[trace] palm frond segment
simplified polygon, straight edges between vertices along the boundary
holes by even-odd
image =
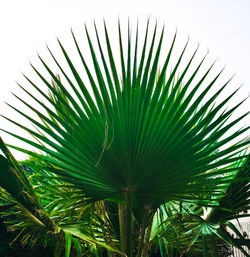
[[[19,206],[26,215],[30,217],[37,224],[44,227],[50,231],[54,232],[56,229],[55,225],[47,215],[44,210],[40,203],[38,198],[33,189],[33,188],[24,174],[18,163],[12,155],[5,144],[0,137],[0,148],[5,155],[6,156],[0,155],[0,186],[8,192],[16,201],[16,203],[21,204],[21,206]]]

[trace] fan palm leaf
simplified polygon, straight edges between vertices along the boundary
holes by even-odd
[[[45,169],[60,175],[66,181],[83,190],[86,196],[95,200],[111,199],[115,201],[126,202],[126,220],[129,230],[133,211],[138,206],[148,207],[154,212],[162,203],[172,200],[200,200],[215,201],[223,196],[228,185],[233,178],[232,171],[238,172],[238,167],[231,168],[233,162],[242,160],[246,157],[237,155],[249,142],[239,140],[248,127],[231,132],[234,126],[247,116],[247,112],[235,119],[229,119],[245,99],[226,110],[228,103],[233,97],[237,90],[220,102],[217,100],[228,87],[230,80],[220,86],[215,92],[211,93],[222,71],[217,74],[210,82],[207,77],[212,68],[213,64],[196,80],[199,71],[205,60],[206,55],[195,68],[191,68],[198,48],[193,53],[180,74],[178,72],[187,48],[188,41],[185,45],[173,67],[169,67],[176,38],[175,34],[162,67],[159,72],[159,59],[162,53],[161,48],[164,41],[164,27],[161,31],[157,42],[158,27],[156,23],[151,41],[149,38],[149,23],[148,21],[141,53],[138,46],[139,31],[137,27],[135,45],[131,39],[130,28],[128,27],[127,51],[125,52],[122,32],[119,23],[118,28],[122,78],[120,79],[106,24],[104,22],[105,44],[101,42],[96,25],[95,30],[98,49],[94,47],[93,41],[85,25],[85,29],[93,64],[94,72],[90,69],[76,38],[72,31],[73,40],[89,81],[83,81],[81,73],[77,70],[62,43],[58,40],[59,46],[71,72],[74,82],[50,50],[49,51],[62,77],[62,81],[39,55],[39,59],[56,85],[52,84],[31,64],[34,71],[40,79],[41,83],[31,81],[27,76],[24,76],[38,94],[33,94],[20,85],[24,92],[41,107],[41,112],[19,96],[15,95],[26,107],[38,115],[39,119],[35,119],[10,104],[8,105],[35,126],[37,131],[4,116],[9,121],[31,134],[38,141],[34,141],[9,131],[4,131],[46,154],[41,155],[16,146],[12,147],[41,159],[46,165]],[[54,100],[41,89],[42,84],[55,96]],[[124,233],[131,236],[131,230]],[[127,253],[131,257],[131,248]],[[238,138],[237,143],[231,143]],[[63,114],[67,114],[67,120]],[[218,148],[224,149],[218,152]]]

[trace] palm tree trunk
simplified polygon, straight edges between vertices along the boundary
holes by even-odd
[[[118,206],[119,219],[120,235],[120,248],[121,252],[125,253],[125,252],[127,248],[126,242],[127,243],[126,237],[127,231],[127,225],[125,223],[125,204],[121,203],[119,203]]]
[[[119,203],[118,207],[119,209],[119,215],[120,235],[120,239],[121,251],[127,255],[127,257],[132,257],[132,233],[133,229],[132,210],[133,206],[132,205],[132,193],[130,192],[126,192],[125,198],[127,203],[123,204]]]
[[[203,234],[202,236],[203,244],[203,257],[208,257],[209,256],[208,253],[208,248],[207,245],[208,247],[207,242],[208,244],[207,239],[207,235]]]

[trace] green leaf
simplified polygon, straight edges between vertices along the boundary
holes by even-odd
[[[149,36],[149,21],[148,21],[141,48],[138,27],[136,32],[135,43],[128,24],[127,40],[124,40],[122,28],[118,23],[118,46],[120,50],[121,73],[118,69],[113,46],[113,41],[104,22],[104,41],[102,42],[95,24],[95,42],[85,25],[85,30],[94,69],[90,69],[84,54],[85,49],[81,49],[72,31],[73,41],[87,77],[86,82],[70,56],[70,51],[65,49],[62,42],[58,40],[60,50],[65,59],[65,66],[49,51],[56,66],[60,72],[60,76],[51,69],[43,58],[38,56],[47,74],[43,74],[31,65],[39,80],[35,82],[24,76],[37,94],[30,91],[21,86],[27,97],[39,105],[39,110],[33,107],[29,101],[16,94],[16,98],[23,103],[25,110],[8,105],[35,127],[31,128],[24,122],[18,122],[13,118],[3,115],[8,121],[22,129],[35,139],[30,139],[24,134],[20,135],[12,131],[4,131],[17,139],[30,145],[42,154],[36,153],[23,147],[13,146],[14,148],[27,153],[41,162],[44,170],[55,173],[65,183],[80,191],[88,201],[109,200],[117,202],[130,192],[133,212],[138,220],[142,220],[139,208],[147,205],[151,216],[162,203],[176,200],[181,201],[198,202],[208,206],[215,206],[223,198],[228,187],[242,167],[236,163],[245,161],[248,154],[238,155],[247,148],[248,142],[241,139],[250,128],[234,129],[247,116],[248,112],[237,117],[234,115],[244,100],[227,108],[234,98],[237,90],[228,96],[222,96],[230,85],[231,79],[224,83],[218,82],[222,71],[209,78],[214,63],[206,68],[204,62],[206,56],[196,62],[198,47],[193,52],[191,56],[185,58],[188,46],[188,40],[177,56],[177,60],[172,64],[172,56],[176,46],[176,32],[166,53],[160,50],[165,43],[164,28],[159,30],[157,23],[155,24],[152,37]],[[245,196],[243,192],[235,195],[235,201],[244,206],[248,201],[239,201],[241,196]],[[205,224],[204,231],[211,232],[212,228]],[[37,118],[27,114],[26,109],[30,110]],[[47,75],[52,78],[53,83],[47,79]],[[70,70],[70,75],[66,74],[66,69]],[[93,94],[87,89],[91,87]],[[56,208],[52,203],[51,209]],[[2,157],[3,167],[5,161]]]
[[[72,238],[76,249],[76,253],[77,257],[82,257],[82,247],[80,241],[76,238],[72,237],[74,238]]]
[[[70,253],[72,241],[72,237],[71,233],[67,232],[65,232],[65,257],[70,257]]]
[[[102,242],[96,240],[88,236],[83,233],[78,229],[74,227],[68,227],[63,229],[65,233],[70,233],[75,236],[89,243],[94,245],[98,245],[103,247],[110,251],[112,251],[121,254],[122,256],[126,256],[127,255],[123,253],[118,250],[111,247]]]

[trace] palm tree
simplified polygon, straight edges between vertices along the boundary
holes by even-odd
[[[240,154],[249,142],[240,140],[249,127],[233,131],[233,127],[246,117],[246,113],[235,119],[229,118],[245,100],[226,110],[228,102],[236,94],[237,90],[222,101],[216,100],[225,92],[230,80],[223,84],[217,91],[210,94],[222,71],[209,82],[207,77],[213,67],[213,63],[197,80],[198,75],[206,56],[195,67],[191,69],[198,47],[193,53],[182,72],[178,73],[188,44],[186,43],[171,71],[169,65],[176,39],[175,35],[162,67],[159,69],[159,60],[164,39],[164,28],[162,29],[157,43],[157,23],[152,36],[149,40],[149,23],[148,21],[141,52],[138,43],[139,39],[138,26],[136,31],[135,44],[131,39],[130,29],[128,25],[126,52],[119,22],[118,26],[121,68],[121,80],[115,62],[109,35],[104,22],[106,53],[104,50],[95,24],[95,29],[98,51],[94,47],[86,25],[85,29],[94,68],[93,73],[85,60],[75,35],[72,33],[74,43],[89,81],[85,82],[61,42],[57,40],[72,74],[67,74],[49,48],[50,55],[59,69],[61,80],[39,55],[39,59],[53,80],[53,85],[32,65],[41,82],[52,94],[47,95],[39,82],[34,82],[24,75],[27,80],[38,94],[32,93],[20,85],[24,92],[40,106],[42,110],[37,110],[27,101],[15,94],[16,98],[37,115],[38,119],[33,118],[10,104],[8,105],[33,124],[36,129],[32,129],[5,116],[7,120],[23,129],[34,137],[33,141],[22,135],[18,135],[9,131],[5,132],[34,147],[39,153],[15,146],[10,147],[28,154],[39,162],[40,168],[57,175],[63,181],[79,191],[78,197],[89,202],[105,201],[109,205],[116,204],[119,215],[119,230],[120,250],[128,256],[147,256],[149,239],[154,215],[160,206],[171,201],[191,202],[206,205],[218,205],[240,168],[233,163],[243,161],[248,156]],[[192,75],[186,76],[190,70]],[[73,75],[74,81],[69,77]]]

